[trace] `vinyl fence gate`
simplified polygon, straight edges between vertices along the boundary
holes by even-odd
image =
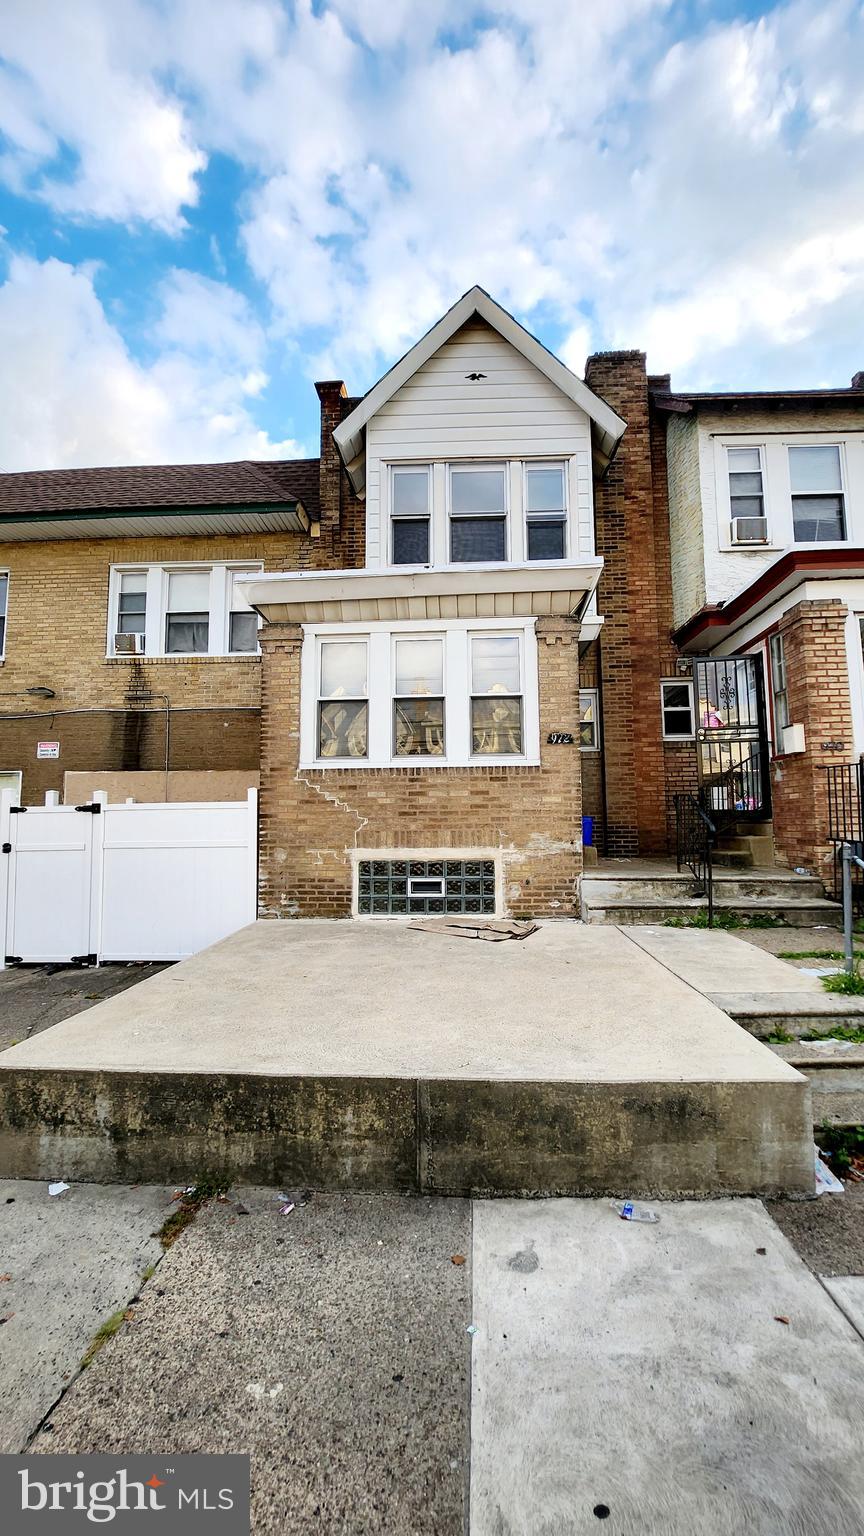
[[[18,806],[14,792],[4,792],[0,801],[0,932],[4,941],[0,956],[0,968],[7,964],[171,960],[183,959],[255,920],[257,899],[257,792],[251,789],[245,802],[185,802],[108,804],[104,793],[82,806]]]

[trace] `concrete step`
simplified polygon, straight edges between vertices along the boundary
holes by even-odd
[[[717,844],[718,855],[725,853],[738,853],[749,857],[754,864],[764,866],[773,864],[775,852],[773,838],[767,838],[751,836],[720,837]]]
[[[752,854],[748,851],[731,851],[724,849],[713,853],[713,863],[716,868],[743,868],[752,867],[755,861]]]
[[[793,1044],[770,1045],[770,1049],[779,1057],[803,1073],[811,1085],[814,1128],[823,1124],[846,1127],[864,1123],[864,1045],[846,1044],[830,1047],[800,1041]]]
[[[639,877],[595,870],[584,873],[582,881],[582,899],[590,906],[609,906],[620,902],[638,902],[645,905],[660,904],[666,905],[693,900],[698,889],[695,879],[689,872]],[[715,870],[714,886],[717,902],[751,901],[757,899],[775,901],[825,901],[824,888],[814,877],[767,871],[760,869],[732,870]]]
[[[790,927],[824,926],[842,928],[842,909],[827,900],[775,900],[765,899],[743,900],[717,899],[714,911],[733,913],[743,922],[752,917],[772,917]],[[705,911],[705,899],[693,899],[662,903],[648,903],[637,900],[620,900],[601,906],[585,902],[583,897],[582,918],[586,923],[628,925],[663,924],[672,919],[685,919]]]
[[[799,991],[727,992],[710,992],[711,1000],[757,1038],[764,1040],[769,1036],[782,1030],[791,1035],[801,1033],[829,1035],[839,1025],[864,1026],[864,997],[844,996],[825,993],[818,984],[811,994]]]

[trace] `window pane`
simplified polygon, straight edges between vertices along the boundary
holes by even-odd
[[[514,754],[522,752],[521,699],[503,698],[486,698],[472,699],[472,753],[477,754]]]
[[[728,464],[731,478],[733,474],[754,472],[759,472],[761,468],[759,448],[754,447],[728,448]]]
[[[259,571],[248,571],[244,572],[234,571],[230,575],[231,585],[229,599],[230,612],[249,612],[253,611],[240,590],[239,583],[253,579],[261,574]]]
[[[209,623],[206,615],[177,613],[168,615],[166,626],[166,652],[171,653],[206,654],[208,651]]]
[[[6,619],[4,614],[0,618],[0,654],[5,650],[5,629]]]
[[[364,758],[367,754],[367,704],[363,701],[340,701],[333,703],[321,703],[319,707],[319,757],[333,757]]]
[[[121,574],[121,595],[134,594],[146,594],[147,572],[130,572]]]
[[[416,519],[399,519],[393,521],[393,563],[411,565],[427,564],[429,560],[429,519],[424,517]]]
[[[395,695],[437,695],[443,693],[443,643],[440,639],[425,640],[405,639],[396,641],[396,682]]]
[[[762,517],[764,513],[763,496],[733,496],[731,500],[731,512],[733,517]]]
[[[416,700],[398,699],[394,702],[395,739],[395,755],[442,755],[444,751],[444,702],[442,698]]]
[[[564,484],[563,469],[559,467],[535,467],[526,469],[526,511],[564,511]]]
[[[591,748],[596,747],[596,726],[594,720],[583,720],[580,724],[580,747]]]
[[[840,491],[841,487],[839,447],[835,445],[789,447],[790,480],[793,493],[823,492]]]
[[[563,521],[551,520],[529,520],[527,527],[528,543],[528,560],[546,560],[563,559],[565,554],[565,525]]]
[[[173,572],[169,574],[168,599],[168,612],[196,613],[209,611],[210,571],[202,572]]]
[[[458,563],[485,561],[503,561],[505,557],[505,520],[496,518],[460,518],[451,520],[451,562]]]
[[[321,648],[321,696],[325,698],[364,697],[367,691],[367,647],[364,641],[347,641],[343,642],[324,642]]]
[[[453,513],[492,512],[504,512],[506,508],[505,493],[505,475],[503,467],[479,470],[451,470],[451,509]]]
[[[762,496],[762,478],[761,473],[736,473],[730,475],[730,493],[732,497],[751,496]]]
[[[258,614],[251,611],[245,612],[231,612],[229,624],[229,648],[231,652],[253,653],[257,651],[258,637]]]
[[[421,472],[393,471],[393,514],[426,514],[428,510],[428,474],[425,470]]]
[[[519,640],[517,636],[488,635],[472,637],[472,694],[516,694],[520,692]]]
[[[664,709],[664,736],[689,736],[693,734],[691,713],[689,708],[685,710],[679,709]]]
[[[664,686],[663,693],[664,707],[674,709],[690,709],[690,691],[686,684],[670,684]]]
[[[597,742],[596,695],[592,692],[582,692],[580,696],[580,746],[585,747],[595,747]]]
[[[5,616],[7,605],[8,583],[8,574],[2,573],[0,576],[0,616]]]
[[[843,497],[830,496],[793,496],[794,537],[797,542],[814,542],[844,539]]]

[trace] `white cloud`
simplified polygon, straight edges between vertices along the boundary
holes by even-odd
[[[231,322],[243,308],[238,295],[211,295],[217,309],[229,319],[211,351],[199,310],[192,331],[196,345],[188,350],[177,344],[177,293],[195,291],[176,273],[167,287],[162,352],[150,367],[137,363],[108,319],[95,290],[93,271],[51,259],[43,263],[17,256],[0,293],[0,470],[133,463],[184,462],[297,456],[302,448],[292,440],[274,442],[255,425],[244,402],[261,387],[261,372],[250,366],[255,351]]]

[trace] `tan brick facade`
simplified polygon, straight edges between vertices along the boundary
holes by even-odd
[[[352,902],[352,857],[360,850],[483,850],[499,860],[506,910],[517,917],[571,917],[578,913],[578,883],[581,872],[581,815],[578,747],[546,744],[549,731],[570,731],[578,741],[578,630],[570,621],[543,619],[537,621],[541,754],[541,766],[299,770],[301,629],[297,626],[271,626],[263,633],[260,909],[263,916],[349,916]]]

